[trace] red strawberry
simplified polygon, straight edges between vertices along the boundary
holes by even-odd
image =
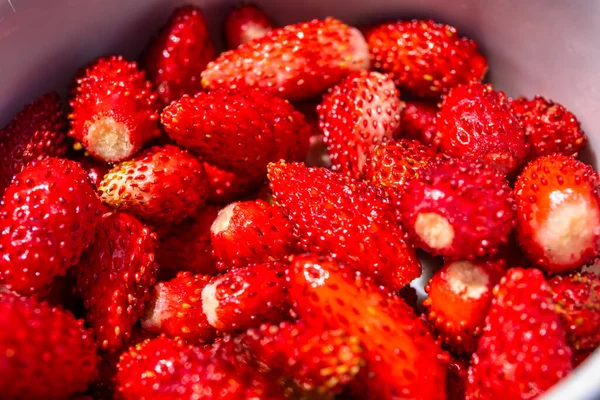
[[[395,133],[399,130],[402,105],[399,98],[399,93],[390,77],[376,72],[362,71],[349,74],[341,83],[331,89],[318,107],[319,121],[320,128],[324,135],[324,140],[332,162],[332,169],[356,179],[361,178],[367,156],[374,147],[381,143],[391,140]]]
[[[310,255],[295,256],[287,273],[288,288],[296,312],[313,328],[343,329],[350,335],[358,337],[365,349],[364,356],[367,362],[367,385],[371,398],[384,399],[409,398],[417,399],[444,399],[446,367],[443,357],[424,324],[401,299],[383,291],[367,278],[355,276],[351,270],[341,267],[329,259]]]
[[[82,168],[87,171],[88,178],[90,182],[94,188],[98,188],[105,175],[109,172],[110,168],[109,164],[101,160],[97,159],[82,151],[73,159],[78,162]]]
[[[146,150],[130,160],[116,165],[104,178],[100,185],[101,198],[104,203],[118,210],[127,211],[142,219],[152,223],[177,223],[187,217],[195,215],[198,208],[204,205],[209,190],[207,178],[201,162],[188,152],[173,145],[167,145],[163,147],[156,146]]]
[[[59,96],[55,93],[49,93],[40,97],[30,104],[24,107],[11,121],[8,126],[0,130],[0,197],[10,184],[14,176],[22,171],[30,162],[48,157],[59,157],[65,155],[67,149],[65,129],[66,124],[65,117],[62,111]]]
[[[499,171],[506,174],[512,173],[522,165],[527,155],[527,147],[524,131],[518,120],[512,113],[506,96],[503,92],[493,90],[491,86],[475,83],[468,85],[462,85],[455,88],[445,97],[440,110],[436,119],[437,129],[436,143],[445,155],[458,158],[467,158],[482,161],[493,166]]]
[[[75,319],[71,313],[38,302],[32,298],[24,298],[0,292],[0,392],[3,399],[64,399],[75,393],[83,391],[96,376],[96,357],[94,341],[90,332],[84,329],[83,321]]]
[[[467,379],[469,364],[468,360],[453,356],[447,368],[447,373],[446,392],[448,400],[465,400],[465,388]]]
[[[146,226],[130,215],[114,212],[103,216],[94,242],[82,257],[78,269],[77,284],[76,289],[84,301],[84,305],[87,311],[86,319],[94,331],[98,345],[102,350],[112,352],[120,350],[128,341],[133,326],[143,313],[145,303],[149,297],[149,291],[155,281],[157,266],[154,261],[154,253],[156,245],[156,236]]]
[[[225,33],[227,44],[229,49],[234,49],[243,44],[252,40],[260,38],[269,32],[273,26],[273,23],[263,10],[257,6],[252,4],[240,4],[230,11],[225,20]]]
[[[304,250],[331,256],[376,279],[378,283],[385,285],[392,290],[400,289],[421,274],[421,267],[411,246],[404,241],[404,233],[395,221],[394,209],[387,198],[379,191],[366,185],[322,168],[310,168],[298,163],[285,164],[280,162],[269,166],[269,179],[275,202],[281,205],[285,214],[290,220],[301,245]]]
[[[487,165],[466,160],[447,160],[434,163],[420,172],[420,176],[407,184],[400,204],[403,224],[414,240],[416,245],[436,255],[441,255],[455,259],[470,259],[487,254],[495,254],[499,245],[506,242],[514,224],[514,201],[511,189],[502,174]]]
[[[259,188],[266,177],[262,170],[257,174],[252,174],[250,170],[243,173],[236,173],[223,170],[204,162],[204,167],[208,178],[210,190],[208,200],[210,203],[226,204],[237,200]]]
[[[95,227],[99,220],[101,204],[87,178],[87,174],[76,162],[55,158],[48,158],[27,167],[15,177],[10,187],[5,191],[0,213],[0,281],[10,289],[26,295],[40,290],[50,283],[55,276],[65,274],[68,268],[77,263],[81,254],[88,246],[93,239]]]
[[[159,102],[150,82],[146,81],[144,73],[139,71],[137,63],[126,61],[122,56],[111,56],[98,60],[87,68],[77,80],[77,85],[70,103],[73,112],[68,116],[71,122],[70,135],[83,144],[89,153],[100,159],[110,162],[121,161],[130,157],[142,147],[145,142],[160,134],[158,123]]]
[[[150,43],[143,56],[141,63],[148,74],[149,79],[153,82],[157,89],[160,100],[166,105],[185,94],[192,95],[202,90],[200,74],[209,62],[215,58],[217,52],[210,40],[206,21],[201,10],[193,6],[189,5],[175,10],[167,23]]]
[[[398,138],[402,138],[410,140],[416,140],[428,146],[433,146],[437,130],[435,120],[436,115],[438,111],[436,104],[419,101],[409,101],[405,103],[401,118],[401,128],[397,135]]]
[[[586,142],[586,137],[581,129],[580,124],[576,117],[563,106],[536,95],[533,99],[519,98],[510,102],[512,112],[520,121],[524,128],[527,141],[529,145],[529,159],[533,160],[542,156],[558,153],[576,157]]]
[[[218,261],[219,268],[227,270],[234,267],[255,263],[279,260],[292,253],[296,250],[296,242],[290,222],[284,215],[280,207],[275,205],[271,205],[261,200],[232,203],[220,211],[211,228],[211,238],[214,254]]]
[[[576,350],[594,349],[600,345],[600,276],[593,273],[574,273],[567,276],[557,276],[548,281],[554,302],[564,324],[569,344]]]
[[[395,82],[401,89],[405,89],[420,97],[438,97],[457,85],[475,81],[481,81],[487,70],[487,61],[478,51],[476,43],[468,39],[460,37],[457,31],[454,27],[429,21],[411,20],[413,21],[400,21],[379,25],[368,30],[366,36],[371,56],[372,64],[375,69],[392,73]]]
[[[281,320],[287,310],[287,294],[284,289],[284,277],[285,265],[278,263],[264,263],[230,270],[226,274],[213,278],[209,284],[202,289],[202,307],[209,324],[222,332],[234,332],[257,326],[263,322]]]
[[[172,337],[180,337],[190,343],[212,341],[216,333],[214,328],[209,325],[202,306],[202,290],[210,282],[210,277],[205,275],[193,275],[189,271],[177,273],[177,277],[167,282],[158,282],[152,290],[150,300],[147,305],[145,314],[141,322],[141,327],[150,332],[158,334],[163,333]]]
[[[547,271],[554,273],[574,270],[584,265],[597,256],[600,249],[600,201],[598,196],[599,176],[591,167],[571,157],[556,154],[539,158],[528,165],[523,171],[515,184],[516,201],[518,206],[517,219],[518,236],[521,247],[526,256],[534,263]]]
[[[210,91],[218,88],[240,88],[251,87],[289,99],[303,99],[318,95],[344,78],[349,72],[367,69],[369,65],[368,45],[359,31],[333,18],[322,20],[313,20],[272,30],[262,37],[243,44],[237,48],[221,54],[215,61],[210,63],[202,74],[202,85]]]
[[[540,270],[515,268],[508,271],[494,291],[494,298],[487,317],[483,335],[479,341],[477,351],[473,356],[468,378],[466,392],[466,399],[532,399],[537,397],[570,372],[572,368],[571,352],[566,343],[565,334],[560,323],[559,316],[555,312],[548,286]]]

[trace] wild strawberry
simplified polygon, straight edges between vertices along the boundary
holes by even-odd
[[[438,97],[457,85],[482,80],[487,70],[487,61],[478,51],[476,43],[468,39],[460,37],[457,31],[454,27],[429,21],[412,20],[383,24],[369,29],[366,36],[371,56],[372,65],[376,70],[392,73],[396,84],[402,89],[406,89],[418,97]]]
[[[208,179],[210,189],[207,202],[221,204],[226,204],[238,200],[244,196],[251,193],[256,190],[266,181],[266,177],[262,170],[254,174],[249,171],[242,173],[236,173],[224,170],[204,162],[204,167]]]
[[[30,104],[24,107],[11,121],[6,127],[0,130],[0,197],[10,184],[14,176],[22,171],[30,162],[48,157],[60,157],[65,155],[67,149],[65,129],[66,119],[62,111],[59,96],[55,93],[49,93],[40,97]]]
[[[142,58],[141,64],[148,73],[149,79],[154,83],[161,101],[164,105],[178,99],[185,94],[192,95],[202,90],[200,74],[209,62],[215,58],[217,52],[210,40],[206,21],[201,10],[193,6],[189,5],[175,10],[167,23],[150,43]]]
[[[278,263],[264,263],[230,270],[226,274],[213,278],[209,284],[204,287],[201,297],[203,310],[210,325],[222,332],[232,332],[258,326],[263,322],[281,320],[287,310],[287,294],[284,289],[284,277],[285,265]]]
[[[480,160],[494,167],[499,171],[505,174],[509,174],[517,170],[523,163],[527,155],[527,147],[524,131],[518,120],[512,113],[506,96],[503,92],[493,90],[491,86],[475,83],[468,85],[462,85],[452,89],[442,102],[441,108],[436,119],[437,131],[436,144],[445,155],[452,157]]]
[[[576,350],[594,349],[600,345],[600,276],[593,273],[573,273],[567,276],[557,276],[548,281],[557,312],[561,315],[569,344]]]
[[[319,125],[332,162],[332,169],[356,179],[361,178],[368,153],[377,145],[390,140],[399,129],[402,106],[399,97],[399,93],[390,77],[376,72],[360,71],[349,75],[326,94],[317,109],[319,116]]]
[[[252,263],[257,263],[280,260],[294,252],[296,248],[296,242],[290,222],[283,214],[279,206],[269,204],[261,200],[232,203],[221,210],[211,227],[211,238],[214,255],[218,260],[219,269],[227,269]]]
[[[55,276],[65,274],[68,268],[77,263],[81,254],[93,240],[95,227],[99,221],[101,204],[87,178],[87,174],[76,162],[51,157],[30,165],[14,178],[13,183],[5,191],[0,214],[0,281],[10,289],[23,294],[30,294],[40,290],[50,283]]]
[[[514,201],[511,189],[503,176],[490,166],[465,160],[447,160],[434,163],[421,171],[418,178],[411,181],[407,184],[400,204],[403,224],[412,237],[416,245],[435,255],[441,255],[455,259],[471,259],[477,256],[496,253],[498,245],[506,242],[514,223]]]
[[[143,220],[153,223],[177,223],[187,217],[195,215],[198,208],[202,206],[206,201],[208,190],[208,181],[201,162],[189,152],[172,145],[167,145],[163,147],[156,146],[146,150],[130,160],[116,165],[104,178],[100,185],[101,198],[104,203],[116,209],[129,212]]]
[[[141,321],[142,328],[150,332],[157,334],[163,333],[171,337],[180,337],[190,343],[212,341],[216,335],[215,329],[209,325],[202,306],[202,289],[210,282],[210,277],[205,275],[194,275],[190,272],[178,272],[177,277],[167,282],[158,282],[152,290],[150,300],[147,305],[145,314]]]
[[[452,357],[447,369],[447,373],[446,392],[448,400],[465,400],[465,389],[468,373],[469,361],[459,357]]]
[[[88,178],[90,182],[94,188],[98,188],[104,176],[108,173],[110,169],[110,165],[103,161],[91,156],[87,152],[79,151],[76,156],[71,158],[80,163],[83,169],[87,171]]]
[[[383,291],[367,278],[356,276],[351,270],[340,266],[330,259],[309,255],[302,255],[294,258],[287,274],[288,289],[296,312],[310,326],[316,329],[342,329],[350,335],[358,337],[365,349],[364,356],[367,363],[367,386],[372,397],[377,399],[410,398],[444,399],[446,366],[440,351],[424,324],[401,299]]]
[[[406,101],[402,112],[400,130],[395,138],[401,138],[409,140],[416,140],[428,146],[433,146],[437,130],[435,120],[438,109],[435,103],[419,101]]]
[[[209,90],[220,88],[240,88],[249,87],[258,88],[262,91],[288,99],[303,99],[318,95],[344,78],[349,72],[368,69],[369,65],[368,46],[362,34],[357,30],[333,18],[300,23],[273,30],[262,37],[243,44],[237,48],[223,53],[214,61],[210,63],[202,74],[202,85]]]
[[[571,157],[556,154],[539,158],[527,165],[515,183],[515,192],[518,209],[517,216],[518,238],[524,253],[532,262],[551,273],[566,272],[583,266],[598,255],[600,243],[600,201],[597,193],[600,182],[600,177],[591,167]]]
[[[158,121],[159,103],[150,82],[146,81],[144,73],[139,70],[137,63],[128,61],[119,55],[99,59],[88,67],[77,81],[77,85],[70,103],[73,112],[69,115],[71,126],[69,134],[81,143],[91,155],[108,162],[121,161],[130,157],[152,138],[159,135]]]
[[[41,399],[58,400],[67,398],[72,394],[83,391],[96,376],[96,350],[92,334],[83,328],[83,321],[75,319],[71,313],[57,308],[52,308],[33,299],[0,292],[0,391],[5,399]]]
[[[568,374],[572,370],[571,356],[558,315],[555,311],[550,292],[543,275],[540,270],[515,268],[508,271],[494,291],[494,297],[487,317],[483,334],[480,339],[469,370],[466,392],[466,399],[531,399],[538,396]]]
[[[227,16],[225,22],[225,35],[227,43],[229,49],[234,49],[243,44],[252,40],[262,37],[272,29],[273,25],[271,20],[262,9],[255,5],[251,4],[240,4],[232,9]]]
[[[539,157],[556,153],[576,157],[586,142],[586,138],[576,117],[563,106],[539,96],[532,99],[520,98],[510,101],[511,110],[520,121],[525,131],[526,139],[529,145],[529,159],[534,160]]]

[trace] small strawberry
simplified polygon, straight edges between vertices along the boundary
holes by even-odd
[[[83,321],[75,319],[71,313],[57,308],[52,308],[45,303],[40,303],[32,298],[26,298],[0,292],[0,391],[2,399],[37,399],[60,400],[68,397],[72,394],[83,391],[96,376],[96,350],[91,332],[84,329]]]
[[[95,228],[99,220],[101,204],[87,178],[87,174],[76,162],[51,157],[30,165],[15,177],[12,184],[5,191],[0,213],[0,282],[10,289],[23,294],[30,294],[40,290],[50,283],[54,277],[64,275],[69,267],[78,263],[80,256],[93,239]]]
[[[477,350],[472,359],[472,364],[469,370],[466,392],[466,400],[485,399],[532,399],[537,397],[569,373],[572,369],[571,354],[557,313],[555,313],[550,291],[540,270],[515,268],[508,271],[494,291],[494,298],[487,317],[483,334],[479,341]]]
[[[216,50],[210,40],[206,21],[201,10],[193,6],[189,5],[175,10],[167,23],[149,44],[142,57],[141,63],[157,90],[159,97],[164,106],[186,94],[193,95],[202,90],[200,74],[209,62],[215,58]]]
[[[400,130],[395,137],[411,140],[416,140],[428,146],[433,146],[437,130],[435,119],[438,109],[437,104],[421,101],[407,101],[402,112]]]
[[[209,90],[220,88],[239,88],[252,87],[288,99],[303,99],[318,95],[344,78],[349,72],[368,69],[369,65],[368,46],[363,36],[358,30],[332,18],[300,23],[273,30],[262,37],[243,44],[237,48],[223,53],[202,72],[202,85]]]
[[[517,216],[518,237],[522,250],[531,261],[548,272],[555,273],[570,271],[581,267],[596,257],[600,249],[600,200],[598,196],[599,176],[591,167],[568,156],[556,154],[539,158],[527,165],[515,183],[515,192],[518,209]]]
[[[195,215],[198,208],[205,204],[209,189],[206,175],[201,162],[189,152],[172,145],[161,147],[157,146],[147,149],[132,159],[116,165],[104,178],[100,185],[101,198],[104,203],[116,209],[129,212],[141,219],[153,223],[177,223],[187,217]]]
[[[436,119],[437,131],[436,144],[445,155],[452,157],[479,160],[493,166],[499,171],[505,174],[509,174],[517,170],[525,161],[527,154],[527,146],[524,131],[515,115],[512,114],[506,95],[502,92],[493,90],[491,86],[475,83],[468,85],[462,85],[452,89],[444,99]]]
[[[225,35],[227,43],[229,49],[234,49],[247,42],[262,37],[273,29],[273,23],[266,13],[262,9],[255,5],[251,4],[240,4],[232,9],[227,16],[225,22]]]
[[[139,70],[137,63],[128,61],[120,56],[110,56],[98,60],[86,68],[81,77],[77,79],[74,95],[70,102],[72,112],[69,116],[71,127],[69,134],[81,143],[91,155],[108,162],[115,162],[127,159],[140,149],[148,140],[160,134],[158,126],[159,102],[150,82],[146,81],[144,73]]]
[[[261,172],[252,174],[250,170],[243,173],[236,173],[224,170],[204,162],[204,166],[208,179],[210,189],[207,202],[219,204],[226,204],[238,200],[244,196],[249,194],[258,189],[266,179],[265,174]]]
[[[366,36],[371,56],[372,65],[376,70],[392,73],[396,84],[399,88],[407,90],[416,96],[434,98],[438,97],[457,85],[482,80],[487,70],[487,61],[478,51],[476,43],[468,39],[460,37],[456,29],[451,26],[428,21],[414,20],[410,21],[400,21],[379,25],[368,30]]]
[[[520,98],[510,101],[511,110],[520,121],[524,128],[527,141],[529,145],[529,159],[534,160],[539,157],[556,153],[572,156],[577,156],[587,140],[576,117],[563,106],[539,96],[532,99]]]
[[[455,259],[472,259],[477,256],[496,253],[498,246],[506,242],[514,224],[515,207],[512,191],[503,175],[491,167],[481,163],[474,163],[467,160],[446,160],[433,163],[421,171],[418,178],[411,181],[406,185],[400,206],[403,225],[412,237],[416,245],[435,255],[441,255]]]
[[[306,323],[315,329],[343,329],[349,335],[358,337],[365,349],[364,356],[367,363],[367,385],[371,398],[383,399],[409,398],[418,399],[444,399],[446,367],[442,354],[424,324],[401,299],[382,290],[367,278],[356,276],[351,270],[340,266],[330,259],[309,255],[302,255],[294,258],[286,276],[289,291],[295,310]]]
[[[296,242],[290,222],[284,215],[280,207],[275,205],[271,205],[261,200],[232,203],[221,210],[211,227],[211,239],[214,254],[218,261],[219,268],[224,270],[253,263],[259,263],[280,260],[296,251]]]
[[[319,125],[332,162],[332,169],[359,180],[362,175],[367,156],[376,145],[391,140],[395,134],[399,130],[402,107],[399,97],[399,93],[390,77],[376,72],[361,71],[350,74],[337,85],[330,89],[317,109],[319,116]]]

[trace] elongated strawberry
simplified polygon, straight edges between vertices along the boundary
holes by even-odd
[[[185,94],[192,95],[202,90],[200,74],[209,62],[215,58],[216,51],[210,39],[205,18],[201,10],[191,5],[187,5],[175,10],[167,23],[149,44],[142,57],[141,64],[148,73],[149,78],[157,89],[158,95],[162,103],[166,105]]]
[[[256,173],[252,173],[252,171],[247,171],[243,173],[236,173],[218,168],[205,162],[204,165],[208,180],[210,189],[207,202],[221,204],[227,204],[231,202],[236,201],[258,189],[266,180],[266,176],[261,170]]]
[[[74,95],[70,102],[72,112],[69,116],[71,127],[69,134],[81,143],[90,154],[108,162],[116,162],[129,158],[142,147],[144,143],[159,134],[158,122],[159,102],[150,82],[146,81],[144,73],[139,70],[137,63],[128,61],[120,56],[110,56],[98,60],[86,68],[81,77],[77,79]]]
[[[438,97],[457,85],[482,80],[487,70],[487,61],[478,51],[476,43],[468,39],[460,37],[456,29],[452,26],[436,23],[430,20],[414,20],[410,21],[400,21],[379,25],[368,30],[366,36],[371,56],[372,66],[376,69],[393,74],[396,85],[420,97]]]
[[[290,222],[284,215],[280,207],[275,205],[271,205],[261,200],[237,202],[227,206],[220,211],[210,230],[213,252],[218,261],[219,269],[226,269],[249,264],[280,260],[296,251],[296,242]]]
[[[364,356],[367,362],[367,385],[370,395],[377,399],[410,398],[444,399],[446,366],[441,353],[424,324],[401,299],[381,290],[368,278],[360,277],[355,278],[353,271],[342,267],[330,259],[309,255],[302,255],[294,258],[287,274],[288,289],[296,312],[311,326],[316,329],[327,327],[334,329],[342,329],[350,335],[358,337],[365,349]]]
[[[2,398],[11,399],[64,399],[75,393],[83,391],[96,375],[96,353],[92,334],[83,327],[83,321],[75,319],[71,313],[57,308],[52,308],[44,303],[40,303],[32,298],[26,298],[0,292],[0,390]]]
[[[395,133],[399,130],[402,105],[399,98],[399,93],[390,77],[376,72],[360,71],[349,75],[341,82],[330,90],[318,107],[319,121],[320,128],[324,135],[324,140],[332,162],[332,169],[357,179],[361,177],[368,153],[379,144],[391,140]]]
[[[225,20],[225,35],[227,43],[229,49],[234,49],[242,44],[261,37],[270,32],[273,27],[273,23],[267,14],[260,8],[253,4],[239,4],[230,11]]]
[[[565,334],[553,304],[550,291],[540,270],[515,268],[508,271],[494,291],[494,298],[487,317],[483,335],[480,339],[469,370],[466,392],[466,399],[533,399],[541,394],[570,372],[572,368],[571,352],[566,343]]]
[[[493,166],[499,171],[506,174],[512,173],[522,165],[527,155],[527,146],[524,131],[515,115],[512,114],[506,95],[500,91],[496,91],[489,85],[476,83],[468,85],[462,85],[452,89],[444,99],[436,119],[437,131],[436,144],[445,155],[458,158],[463,157],[476,160],[481,160]]]
[[[87,178],[87,174],[76,162],[50,157],[27,167],[15,177],[10,187],[5,191],[0,214],[0,282],[9,288],[23,294],[29,294],[40,290],[50,283],[55,276],[65,274],[68,268],[77,263],[82,252],[86,249],[93,239],[95,228],[99,220],[101,204]]]
[[[395,212],[389,201],[382,193],[359,182],[322,168],[309,168],[299,163],[284,164],[280,162],[269,165],[269,179],[275,202],[281,205],[285,214],[290,220],[301,245],[304,250],[331,256],[374,278],[380,283],[395,291],[421,275],[421,267],[411,246],[404,241],[404,233],[395,221]]]
[[[177,223],[187,217],[195,215],[198,208],[206,202],[208,190],[208,182],[201,162],[189,152],[172,145],[167,145],[163,147],[155,146],[142,152],[131,160],[117,164],[104,178],[100,185],[101,198],[104,203],[116,209],[129,212],[143,220],[154,223],[161,223],[170,222]]]
[[[455,259],[472,259],[477,256],[496,253],[498,246],[506,242],[514,224],[515,209],[512,191],[503,175],[490,166],[465,160],[447,160],[434,163],[420,172],[418,179],[414,179],[406,185],[401,204],[401,214],[404,227],[412,237],[416,245],[436,255],[441,255]]]
[[[435,103],[420,101],[406,101],[401,117],[400,131],[397,133],[396,138],[401,138],[409,140],[416,140],[428,146],[433,147],[436,136],[437,129],[435,119],[438,109]]]
[[[583,266],[597,256],[600,249],[600,201],[598,197],[598,186],[600,182],[598,175],[591,167],[571,157],[556,154],[539,158],[528,165],[519,176],[515,185],[516,202],[518,207],[517,218],[518,238],[524,253],[532,262],[549,272],[555,273],[573,270]]]
[[[273,30],[262,37],[248,42],[235,49],[221,54],[215,61],[210,63],[202,74],[202,85],[209,90],[226,87],[242,88],[247,87],[259,88],[263,91],[288,99],[304,99],[317,95],[337,83],[350,72],[369,68],[369,59],[367,43],[359,31],[333,18],[300,23]]]

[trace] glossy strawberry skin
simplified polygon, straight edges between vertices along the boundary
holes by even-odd
[[[369,65],[367,44],[359,31],[332,18],[296,24],[273,30],[262,37],[246,43],[233,50],[222,53],[215,61],[210,63],[202,74],[202,84],[208,90],[226,87],[244,88],[251,87],[288,99],[303,99],[315,96],[337,83],[350,72],[367,69]]]
[[[412,20],[383,24],[372,28],[367,31],[366,36],[371,56],[372,66],[377,70],[392,73],[396,84],[401,89],[405,89],[419,97],[437,98],[453,87],[474,81],[480,82],[487,70],[487,60],[477,51],[477,45],[469,39],[461,38],[454,27],[429,21]]]
[[[208,63],[216,57],[216,51],[210,39],[206,21],[201,10],[195,7],[188,5],[175,10],[166,24],[148,46],[142,58],[141,64],[148,73],[149,78],[157,89],[158,95],[164,106],[186,94],[193,95],[202,90],[200,75]]]
[[[0,281],[10,289],[23,294],[29,294],[39,291],[49,284],[55,276],[65,274],[68,268],[76,264],[80,256],[93,239],[95,227],[99,221],[101,205],[88,180],[86,172],[76,162],[55,158],[47,158],[41,161],[31,164],[15,177],[11,185],[4,194],[3,203],[0,209],[0,252],[4,255],[0,260]]]
[[[406,101],[402,112],[400,130],[395,138],[401,138],[409,140],[416,140],[428,146],[433,146],[435,140],[437,129],[435,121],[436,114],[439,110],[435,103],[431,103],[422,101]]]
[[[236,173],[224,170],[215,166],[209,164],[205,162],[204,166],[209,183],[210,190],[208,198],[208,203],[219,204],[227,204],[238,200],[258,189],[266,180],[266,176],[260,171],[251,174],[249,170],[244,173]]]
[[[273,23],[265,12],[257,6],[252,4],[240,4],[231,10],[227,16],[225,22],[225,35],[227,43],[229,49],[234,49],[243,44],[252,40],[262,37],[272,29]]]

